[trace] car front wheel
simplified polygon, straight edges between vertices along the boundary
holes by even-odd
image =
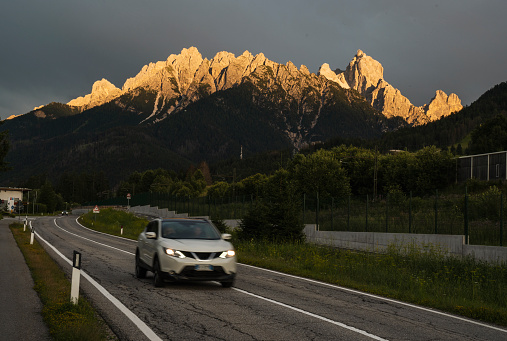
[[[139,255],[136,251],[135,262],[135,274],[137,278],[145,278],[146,276],[147,270],[141,266],[139,256]]]
[[[161,272],[159,263],[158,259],[155,259],[153,267],[153,274],[154,272],[153,282],[155,287],[161,287],[165,284],[164,283],[162,276],[162,272]]]

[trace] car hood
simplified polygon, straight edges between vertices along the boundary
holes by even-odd
[[[171,248],[177,250],[183,251],[204,252],[211,252],[224,251],[234,249],[231,243],[222,239],[215,240],[197,239],[167,239],[162,243],[164,247]]]

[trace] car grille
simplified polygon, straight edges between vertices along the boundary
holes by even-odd
[[[198,260],[210,260],[216,258],[218,258],[220,256],[221,252],[196,252],[182,251],[182,252],[186,257],[191,258]]]

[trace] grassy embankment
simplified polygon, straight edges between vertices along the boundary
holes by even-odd
[[[30,230],[23,231],[23,224],[13,223],[10,228],[31,272],[34,282],[34,287],[40,298],[43,305],[42,316],[54,340],[83,341],[107,340],[113,337],[106,332],[107,327],[97,314],[91,305],[84,297],[80,297],[77,305],[70,303],[71,284],[63,271],[45,251],[36,240],[30,245]]]
[[[309,278],[421,305],[507,327],[507,265],[492,265],[469,258],[463,259],[445,257],[437,248],[428,252],[423,252],[416,247],[400,250],[393,247],[385,254],[376,254],[357,252],[301,243],[282,243],[247,241],[235,240],[234,242],[240,262]],[[109,210],[102,210],[96,217],[91,213],[82,217],[81,221],[85,226],[116,235],[120,234],[119,226],[124,225],[124,236],[135,240],[147,222],[126,213]]]

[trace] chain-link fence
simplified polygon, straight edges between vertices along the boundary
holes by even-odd
[[[479,195],[440,195],[436,190],[433,196],[417,197],[399,192],[377,197],[367,196],[351,196],[336,198],[302,194],[300,199],[301,203],[300,220],[306,224],[315,224],[320,231],[342,231],[432,234],[464,235],[470,244],[500,246],[506,245],[507,239],[503,226],[506,201],[503,194],[489,191]],[[87,204],[133,206],[141,206],[148,205],[182,213],[186,213],[190,216],[208,216],[214,219],[242,219],[252,206],[255,200],[253,196],[222,197],[218,198],[204,197],[194,198],[173,196],[163,193],[142,193],[134,195],[129,201],[125,198],[115,198]]]

